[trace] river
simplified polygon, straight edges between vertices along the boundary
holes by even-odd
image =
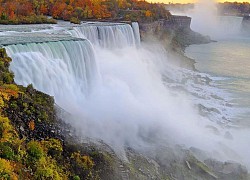
[[[216,42],[207,44],[199,45],[192,45],[186,49],[186,55],[191,58],[195,59],[196,63],[195,65],[196,69],[202,72],[210,74],[216,87],[222,88],[225,92],[228,92],[227,97],[229,98],[229,102],[233,105],[233,112],[231,117],[234,123],[238,125],[249,126],[250,122],[249,120],[250,114],[250,36],[238,35],[240,34],[229,37],[219,38]]]

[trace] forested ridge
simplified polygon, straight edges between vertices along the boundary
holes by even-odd
[[[54,23],[53,19],[48,19],[47,16],[51,16],[55,19],[70,20],[74,22],[87,19],[113,19],[124,20],[147,21],[152,21],[158,19],[167,18],[170,14],[161,4],[157,4],[149,3],[145,1],[131,0],[0,0],[0,17],[1,23],[5,24],[10,23],[14,24],[23,23],[46,23],[44,22]]]

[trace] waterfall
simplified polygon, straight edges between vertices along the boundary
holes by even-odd
[[[242,17],[228,16],[218,16],[217,8],[216,6],[216,2],[213,0],[198,0],[198,1],[195,6],[194,11],[190,14],[189,14],[192,18],[191,27],[193,30],[205,35],[209,35],[211,37],[215,39],[227,38],[232,36],[233,35],[239,35],[241,32],[241,26],[243,19]]]
[[[206,102],[214,108],[225,108],[223,99],[215,93],[214,88],[206,83],[207,75],[186,71],[180,68],[172,67],[165,50],[161,45],[156,43],[148,44],[142,44],[140,48],[136,48],[140,39],[138,24],[116,24],[95,23],[93,24],[84,24],[77,26],[62,27],[63,32],[82,39],[83,40],[68,40],[52,42],[30,43],[10,45],[5,46],[8,54],[13,60],[10,66],[15,75],[15,83],[26,86],[32,83],[35,88],[39,90],[54,96],[57,104],[70,113],[70,118],[64,119],[76,129],[79,136],[102,140],[114,147],[121,148],[125,145],[133,148],[143,149],[150,146],[158,148],[159,144],[168,145],[183,144],[187,147],[194,147],[211,152],[218,151],[222,158],[236,160],[231,154],[224,154],[226,147],[231,147],[238,154],[247,157],[248,153],[243,150],[250,148],[238,144],[237,141],[242,137],[236,133],[232,132],[236,139],[229,142],[224,138],[224,134],[231,130],[221,128],[206,116],[201,116],[195,104],[194,99],[202,103]],[[207,125],[221,131],[219,135],[211,132]],[[219,121],[223,115],[219,111],[214,117]],[[55,37],[59,33],[54,29]],[[244,145],[248,141],[242,140]],[[45,38],[41,35],[40,39]]]
[[[81,97],[89,92],[92,86],[98,79],[97,67],[96,65],[95,56],[91,44],[85,40],[78,41],[64,41],[40,43],[32,43],[12,45],[6,46],[7,53],[13,60],[10,66],[11,71],[13,71],[15,75],[15,81],[17,84],[21,84],[25,86],[32,83],[34,87],[53,96],[55,96],[56,100],[68,97],[69,100],[73,98],[76,101]],[[78,98],[74,94],[81,94]]]
[[[223,32],[229,35],[236,35],[240,33],[241,31],[241,30],[242,25],[243,17],[229,16],[220,16],[219,19],[219,29],[221,30],[222,34]]]
[[[74,29],[67,31],[74,37],[76,37],[90,40],[90,42],[101,47],[106,48],[119,48],[138,45],[140,44],[140,39],[139,28],[138,23],[132,23],[132,26],[128,24],[111,24],[113,25],[102,23],[98,23],[96,24],[84,24],[80,26],[74,27],[72,28]]]
[[[140,45],[140,41],[141,41],[140,37],[139,24],[136,22],[132,22],[132,27],[134,32],[136,44],[138,47]]]

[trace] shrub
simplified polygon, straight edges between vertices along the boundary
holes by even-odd
[[[81,180],[80,177],[76,175],[76,176],[73,177],[73,180]]]
[[[10,84],[14,82],[14,74],[13,73],[5,72],[2,74],[2,79],[3,83]]]
[[[0,108],[3,108],[4,106],[4,101],[2,97],[0,95]]]
[[[9,119],[5,117],[0,116],[0,142],[13,141],[11,140],[16,139],[17,135],[16,131],[14,130],[12,125],[10,123]]]
[[[79,153],[81,152],[74,152],[71,156],[72,160],[73,158],[77,164],[77,166],[81,167],[82,169],[89,170],[93,168],[94,164],[94,163],[90,156],[84,155],[83,156]]]
[[[0,143],[0,157],[6,159],[13,160],[15,156],[14,152],[10,146],[9,147],[8,143],[4,142],[6,143]]]
[[[81,21],[77,18],[76,17],[72,17],[70,20],[70,22],[76,24],[80,24]]]
[[[63,148],[61,142],[57,139],[51,138],[45,141],[42,141],[42,143],[44,147],[45,151],[47,151],[48,154],[52,156],[59,155],[60,155],[63,150]]]
[[[0,158],[0,179],[3,180],[16,180],[18,179],[17,176],[14,172],[14,168],[10,161]]]
[[[38,161],[37,166],[37,168],[35,174],[35,179],[44,180],[50,179],[57,180],[65,179],[68,174],[66,173],[68,172],[61,172],[63,171],[59,168],[54,160],[48,157],[43,157]]]
[[[13,84],[4,84],[3,87],[7,89],[9,89],[15,91],[19,91],[19,89],[17,85]]]
[[[44,154],[43,150],[39,142],[34,141],[30,141],[27,145],[27,152],[29,157],[29,161],[30,160],[33,162],[35,162],[42,158]]]

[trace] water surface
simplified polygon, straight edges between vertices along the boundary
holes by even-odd
[[[234,36],[236,37],[218,40],[218,42],[208,44],[200,45],[192,45],[186,49],[186,54],[197,62],[195,66],[199,71],[207,73],[215,77],[214,82],[216,86],[221,88],[225,90],[231,94],[230,102],[233,104],[235,111],[233,119],[239,121],[249,124],[250,110],[250,37],[240,36]]]

